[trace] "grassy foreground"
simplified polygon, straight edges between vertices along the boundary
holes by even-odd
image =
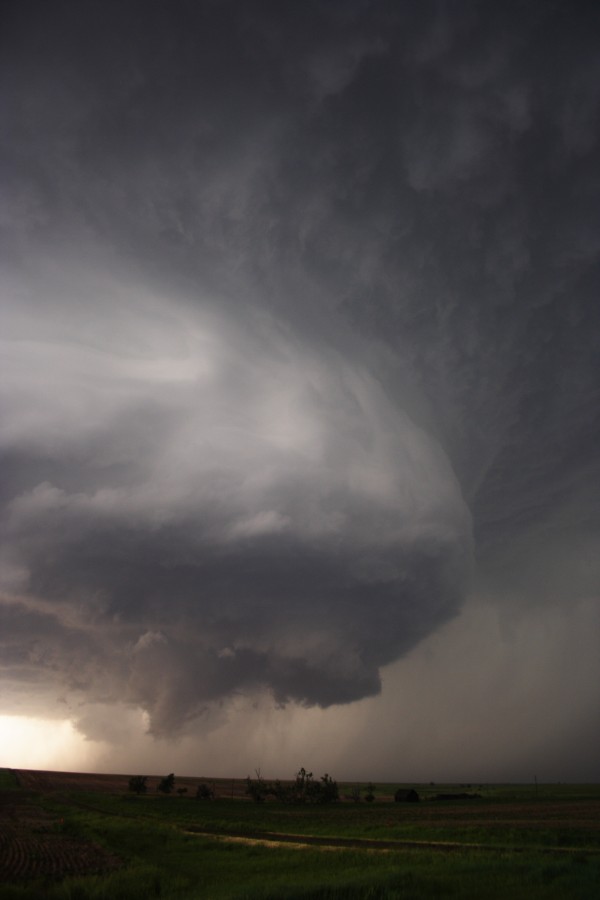
[[[23,846],[37,836],[56,842],[50,847],[85,848],[93,845],[115,863],[100,874],[27,876],[0,884],[0,900],[122,900],[158,897],[176,900],[199,898],[246,898],[250,900],[367,900],[371,898],[461,898],[586,900],[600,895],[600,788],[556,786],[532,795],[531,787],[487,788],[478,800],[424,800],[416,805],[377,800],[373,804],[344,802],[324,807],[290,807],[275,802],[257,805],[243,800],[221,799],[199,802],[186,796],[133,795],[119,791],[69,791],[25,792],[19,806],[12,802],[13,819],[0,834],[0,857],[5,834],[17,835]],[[316,847],[302,844],[301,836],[320,836],[328,845]],[[6,795],[14,797],[9,772],[0,777]],[[294,844],[278,842],[278,835],[299,835]],[[340,839],[370,843],[338,847]]]

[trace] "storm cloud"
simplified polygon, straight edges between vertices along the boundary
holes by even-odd
[[[206,322],[192,309],[176,310],[172,297],[168,305],[142,306],[143,319],[128,326],[113,312],[90,312],[89,339],[77,345],[51,330],[36,340],[13,340],[6,355],[18,389],[5,392],[5,448],[14,470],[5,504],[4,566],[11,591],[27,595],[6,608],[19,620],[19,609],[39,639],[24,655],[38,665],[45,653],[72,683],[101,698],[110,689],[151,711],[154,729],[171,731],[210,701],[247,686],[270,686],[276,699],[328,705],[379,691],[378,667],[392,660],[458,609],[470,557],[470,518],[453,473],[440,447],[388,399],[379,383],[354,361],[346,363],[339,354],[302,347],[267,322],[224,324],[213,313]],[[110,688],[98,668],[110,670]],[[96,336],[116,332],[114,343]]]
[[[382,668],[404,659],[425,639],[451,626],[465,602],[491,604],[516,630],[523,619],[569,616],[598,602],[600,513],[599,102],[598,13],[593,4],[532,3],[486,10],[475,3],[230,2],[8,4],[1,66],[1,137],[2,421],[2,673],[8,695],[75,697],[85,708],[120,703],[146,712],[153,735],[181,734],[234,697],[268,694],[276,705],[331,707],[379,694]],[[94,735],[93,713],[79,714],[81,729]]]

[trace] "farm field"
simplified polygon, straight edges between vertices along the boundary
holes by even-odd
[[[137,796],[128,790],[129,776],[0,770],[0,900],[34,898],[41,900],[94,900],[98,898],[246,898],[250,900],[310,900],[386,898],[554,898],[584,900],[600,895],[600,785],[504,785],[414,785],[422,800],[417,803],[393,802],[396,785],[376,785],[374,803],[347,801],[324,805],[288,805],[274,800],[256,804],[247,799],[243,779],[175,778],[175,791],[166,797],[156,791],[160,778],[148,778],[148,792]],[[209,784],[215,792],[215,800],[194,800],[198,784]],[[441,795],[464,793],[477,797],[439,799]],[[350,796],[353,786],[340,784],[340,796]]]

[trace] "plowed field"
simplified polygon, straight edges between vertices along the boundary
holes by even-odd
[[[0,793],[0,881],[47,876],[81,875],[110,870],[120,866],[119,859],[92,842],[62,834],[63,823],[60,818],[51,815],[36,805],[34,797],[28,792],[12,792]]]
[[[127,792],[130,775],[115,774],[81,773],[61,772],[22,769],[15,771],[19,784],[23,789],[47,793],[57,791],[75,791],[119,793]],[[176,780],[176,789],[183,789],[191,795],[195,794],[198,784],[209,783],[214,790],[217,797],[247,800],[245,779],[209,779],[196,777],[177,776]],[[149,776],[147,783],[148,793],[155,793],[161,776]]]

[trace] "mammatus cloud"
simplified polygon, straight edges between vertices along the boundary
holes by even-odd
[[[0,97],[5,116],[1,276],[3,301],[2,462],[2,662],[5,682],[21,697],[42,683],[99,708],[119,700],[148,712],[154,734],[173,734],[228,699],[268,692],[277,702],[328,707],[378,693],[382,668],[403,659],[427,636],[448,634],[467,594],[486,599],[514,624],[550,614],[569,621],[598,600],[599,519],[598,222],[597,21],[589,5],[529,4],[516,20],[508,8],[483,12],[475,3],[400,9],[397,4],[169,3],[169,8],[132,4],[64,4],[50,17],[42,5],[27,19],[13,5]],[[441,654],[436,676],[443,679],[451,655]],[[79,718],[88,734],[98,733],[85,710]]]

